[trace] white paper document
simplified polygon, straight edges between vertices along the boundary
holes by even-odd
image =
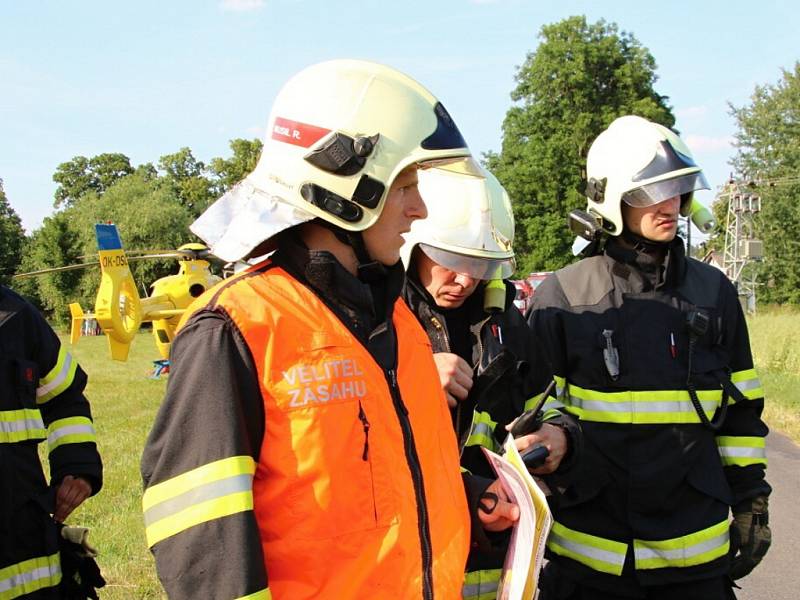
[[[546,539],[552,524],[552,517],[544,494],[525,466],[515,446],[513,437],[509,435],[503,447],[506,452],[501,456],[483,448],[487,459],[493,467],[503,488],[519,507],[521,515],[513,528],[497,596],[497,600],[534,600],[538,594],[537,588],[539,573],[543,562]]]

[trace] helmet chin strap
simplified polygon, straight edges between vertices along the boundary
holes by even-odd
[[[357,262],[357,276],[359,280],[367,284],[376,283],[380,281],[386,277],[387,271],[386,267],[381,263],[371,258],[364,242],[362,232],[358,231],[348,231],[334,224],[322,219],[316,219],[315,222],[331,231],[340,242],[352,248],[355,254]]]
[[[663,252],[668,249],[672,240],[664,242],[651,240],[635,233],[631,231],[626,227],[621,233],[621,237],[636,250],[649,254],[655,254]]]
[[[370,284],[376,283],[384,279],[387,274],[387,269],[383,264],[371,258],[364,242],[362,232],[356,232],[344,231],[349,246],[353,247],[357,260],[357,276],[362,282]]]

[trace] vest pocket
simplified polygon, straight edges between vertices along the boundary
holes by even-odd
[[[315,414],[302,416],[302,411],[293,411],[295,426],[303,429],[302,439],[297,439],[294,444],[295,480],[290,489],[289,509],[294,516],[292,535],[305,540],[322,540],[391,525],[396,516],[394,495],[379,435],[381,429],[375,426],[376,417],[369,409],[369,403],[356,400],[312,409]]]

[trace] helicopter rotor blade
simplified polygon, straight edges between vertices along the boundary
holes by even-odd
[[[80,269],[93,266],[97,266],[100,264],[97,260],[93,262],[51,268],[30,272],[17,274],[12,277],[19,279],[37,276],[57,272],[61,272]]]

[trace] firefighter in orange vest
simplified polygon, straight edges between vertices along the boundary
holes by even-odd
[[[442,168],[482,177],[449,113],[424,87],[391,68],[360,61],[330,61],[302,70],[283,87],[273,106],[262,157],[254,172],[209,208],[191,227],[224,260],[252,259],[249,269],[211,289],[188,310],[172,348],[172,370],[166,397],[142,456],[145,530],[163,586],[173,598],[323,599],[358,598],[454,598],[460,595],[471,527],[501,530],[510,526],[519,513],[495,482],[471,482],[466,500],[455,439],[427,337],[400,296],[404,272],[398,253],[412,222],[427,215],[417,188],[417,168]],[[471,524],[469,504],[484,506]]]

